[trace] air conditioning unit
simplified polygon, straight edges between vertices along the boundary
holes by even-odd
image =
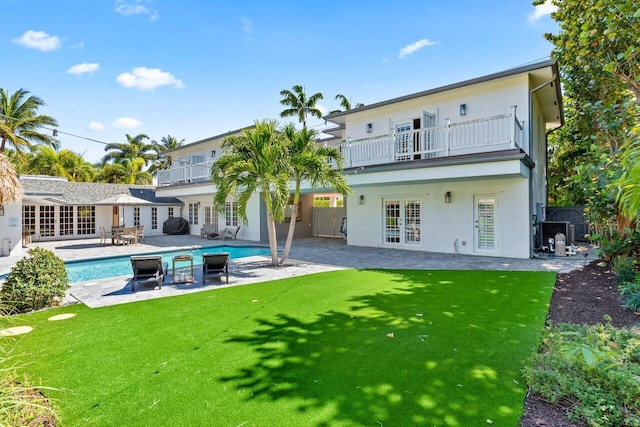
[[[553,239],[557,233],[561,233],[565,235],[568,244],[573,244],[574,242],[570,233],[570,222],[566,221],[541,221],[540,224],[540,228],[541,244],[545,247],[548,243],[550,238]]]

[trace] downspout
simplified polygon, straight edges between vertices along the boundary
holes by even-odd
[[[554,73],[549,81],[543,83],[531,90],[530,91],[528,97],[528,105],[529,109],[528,113],[529,125],[529,155],[534,164],[529,176],[529,217],[528,221],[532,222],[533,216],[533,199],[534,181],[533,181],[535,170],[536,159],[534,158],[533,141],[533,135],[534,131],[533,126],[533,94],[557,80],[558,75]],[[534,252],[535,244],[533,230],[533,223],[529,226],[530,242],[530,258],[534,258]],[[547,138],[550,133],[562,126],[562,123],[560,126],[545,133],[545,157],[547,152]],[[545,195],[547,200],[544,202],[548,204],[548,190]],[[549,167],[545,163],[545,168]]]

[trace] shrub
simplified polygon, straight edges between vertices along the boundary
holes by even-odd
[[[28,250],[30,257],[26,257],[16,263],[15,267],[10,272],[0,292],[0,298],[11,312],[23,312],[39,309],[57,304],[64,298],[66,289],[69,287],[67,273],[63,261],[52,252],[45,249],[36,247]]]
[[[617,277],[618,282],[626,282],[633,281],[635,277],[635,270],[636,262],[634,258],[624,255],[620,255],[622,256],[617,256],[612,259],[612,268]]]
[[[636,330],[618,329],[608,323],[603,325],[581,326],[570,324],[561,324],[547,329],[543,338],[540,352],[534,356],[533,363],[525,369],[524,374],[531,391],[554,403],[570,403],[572,408],[569,416],[572,420],[585,422],[590,426],[640,426],[640,388],[637,383],[640,376],[640,338]]]

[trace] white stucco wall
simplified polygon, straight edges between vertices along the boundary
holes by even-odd
[[[346,126],[345,137],[354,140],[389,134],[391,124],[410,121],[415,118],[423,118],[423,112],[436,114],[436,126],[444,125],[447,118],[453,123],[484,118],[511,113],[513,105],[517,106],[517,116],[520,121],[525,121],[524,137],[528,134],[528,77],[524,75],[518,75],[473,85],[392,104],[360,112],[355,111],[346,117]],[[460,104],[465,104],[467,115],[460,116]],[[366,126],[369,122],[374,126],[371,133],[366,133]],[[529,147],[523,147],[526,151]]]
[[[511,178],[481,179],[423,184],[394,185],[356,188],[354,195],[350,196],[347,215],[349,232],[347,241],[349,245],[376,247],[393,247],[434,252],[455,253],[454,241],[458,240],[458,251],[463,254],[498,256],[517,258],[529,258],[528,191],[528,179],[523,177]],[[421,242],[416,245],[407,244],[403,245],[384,243],[383,235],[384,200],[388,198],[417,199],[421,201],[421,213],[422,233]],[[497,199],[496,214],[496,252],[482,252],[474,250],[475,227],[474,222],[474,196],[493,196]],[[444,194],[449,190],[452,195],[451,203],[444,203]],[[358,198],[364,195],[364,204],[358,204]]]
[[[0,256],[19,255],[23,254],[22,246],[21,207],[21,203],[12,203],[14,204],[4,206],[4,215],[0,216]],[[4,253],[5,239],[9,239],[10,253]]]

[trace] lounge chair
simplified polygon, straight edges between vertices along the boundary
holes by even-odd
[[[107,232],[105,228],[101,226],[100,229],[101,239],[100,244],[102,245],[106,245],[107,241],[107,239],[111,239],[111,243],[112,245],[116,236],[116,235],[114,231]]]
[[[203,286],[205,283],[207,278],[212,277],[221,277],[222,274],[226,275],[226,283],[229,282],[229,252],[221,252],[219,253],[207,253],[203,254]]]
[[[162,257],[159,255],[151,255],[149,256],[131,256],[130,259],[134,275],[131,281],[131,291],[135,293],[135,286],[136,282],[144,281],[145,283],[156,282],[160,290],[168,269],[168,263],[162,261]]]
[[[201,237],[203,238],[208,237],[208,238],[213,234],[217,235],[217,227],[213,224],[204,224],[201,228]]]
[[[228,226],[222,230],[220,234],[220,238],[224,241],[227,237],[231,239],[236,239],[240,228],[240,226]]]

